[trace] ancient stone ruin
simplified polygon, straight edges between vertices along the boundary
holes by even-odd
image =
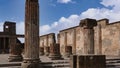
[[[87,18],[80,21],[80,22],[77,26],[62,30],[60,30],[58,34],[52,33],[47,34],[45,35],[39,36],[39,4],[38,0],[26,0],[25,14],[25,35],[22,35],[16,34],[16,26],[15,22],[5,22],[4,27],[4,31],[2,32],[0,32],[0,53],[3,54],[10,54],[8,60],[9,60],[9,64],[7,61],[6,64],[0,64],[0,67],[11,66],[17,66],[23,68],[109,68],[113,65],[111,65],[114,61],[114,63],[113,67],[116,68],[117,67],[115,63],[116,63],[120,63],[116,60],[119,60],[120,58],[120,45],[119,47],[120,41],[120,22],[115,22],[111,23],[110,24],[108,19],[103,19],[99,20],[91,19]],[[25,44],[20,42],[18,38],[25,38]],[[120,65],[118,64],[118,67],[120,67]],[[20,62],[15,62],[18,61]]]

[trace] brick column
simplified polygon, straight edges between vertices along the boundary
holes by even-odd
[[[2,53],[5,54],[6,53],[5,49],[6,50],[5,48],[6,44],[5,36],[3,39],[3,49]]]
[[[72,49],[74,56],[76,53],[76,29],[73,29],[73,44]]]
[[[57,34],[57,43],[60,44],[60,34]]]
[[[53,60],[61,59],[60,49],[60,45],[58,44],[52,44],[54,45],[50,45],[50,53],[49,58],[51,58]]]
[[[25,16],[25,51],[24,60],[22,64],[22,68],[40,68],[39,65],[40,60],[39,57],[39,7],[38,0],[26,0]]]
[[[64,32],[64,52],[63,56],[66,57],[66,52],[67,40],[67,32]]]
[[[49,40],[48,42],[49,36],[47,34],[46,38],[46,42],[45,51],[45,56],[49,56],[50,49],[49,46]]]
[[[8,59],[9,59],[9,62],[19,61],[23,61],[21,60],[23,59],[21,54],[22,53],[22,49],[21,45],[16,43],[16,38],[14,37],[10,37],[9,41],[10,45],[10,55]]]
[[[83,26],[84,39],[84,53],[87,54],[94,54],[94,31],[93,27],[97,25],[97,21],[93,19],[83,19],[85,20],[81,20],[80,25],[82,28]]]
[[[102,54],[102,41],[101,37],[102,39],[101,33],[102,35],[101,30],[101,25],[98,25],[96,31],[97,29],[97,42],[96,40],[97,45],[95,46],[98,46],[98,50],[97,54],[100,55]]]

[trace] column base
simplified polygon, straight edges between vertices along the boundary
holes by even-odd
[[[46,51],[45,56],[49,56],[49,53],[47,52]]]
[[[45,54],[41,52],[40,51],[40,56],[43,56]]]
[[[32,59],[30,60],[24,60],[21,65],[21,68],[41,68],[40,62],[39,59],[34,59],[36,60]]]
[[[11,57],[10,55],[8,59],[9,61],[10,62],[18,62],[23,60],[23,59],[22,55],[11,55]]]
[[[71,58],[69,57],[73,54],[67,53],[64,55],[64,57],[69,58]]]
[[[55,60],[64,59],[60,56],[62,55],[49,55],[49,57],[51,60]]]

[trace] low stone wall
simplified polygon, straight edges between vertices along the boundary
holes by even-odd
[[[71,62],[70,66],[71,64],[70,68],[106,68],[106,60],[105,55],[84,55],[76,56],[78,55],[75,55],[71,56],[70,64]]]

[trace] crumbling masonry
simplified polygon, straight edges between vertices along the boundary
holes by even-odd
[[[120,24],[119,20],[118,22],[109,23],[109,21],[110,20],[106,19],[97,20],[97,23],[98,24],[92,24],[86,23],[82,24],[82,21],[87,21],[92,22],[96,21],[96,20],[92,19],[83,19],[85,20],[81,20],[80,25],[70,28],[63,30],[61,30],[57,36],[57,43],[58,43],[60,44],[60,52],[62,56],[65,56],[66,55],[66,51],[71,51],[71,50],[66,50],[66,46],[71,46],[72,48],[72,53],[73,55],[77,55],[92,54],[98,55],[115,56],[119,56],[120,54],[120,45],[119,47],[120,43]],[[47,38],[46,36],[51,35],[49,34],[41,36],[40,37],[40,47],[46,46],[46,44],[44,43],[50,43],[52,42],[49,41],[44,41],[46,40],[50,40],[55,39],[55,37],[51,37]],[[91,41],[88,45],[85,43],[90,41],[85,41],[85,37],[86,39],[87,37],[88,36],[84,34],[92,35],[87,38],[94,41],[92,43]],[[89,27],[85,27],[87,26],[90,25]],[[55,43],[56,43],[54,40],[54,42],[51,43]],[[81,26],[83,25],[87,25],[85,26]],[[44,44],[45,44],[44,46],[43,44]],[[91,21],[92,20],[94,21]]]

